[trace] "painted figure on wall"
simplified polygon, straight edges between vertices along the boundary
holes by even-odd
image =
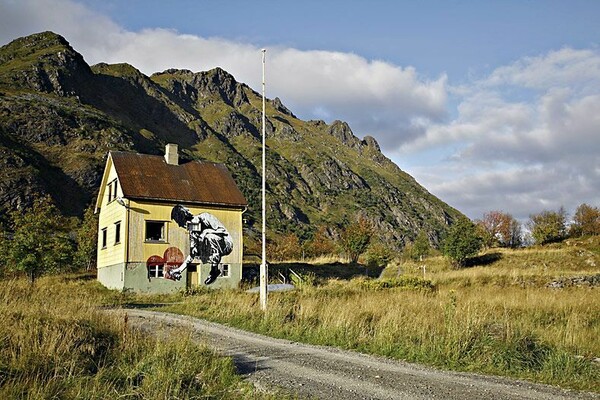
[[[221,273],[219,267],[222,257],[230,254],[233,249],[233,241],[230,234],[222,223],[213,215],[209,213],[202,213],[197,215],[193,215],[188,208],[181,205],[176,205],[172,210],[171,217],[179,226],[188,230],[190,237],[190,253],[181,265],[177,268],[170,270],[165,277],[175,280],[181,279],[181,273],[186,269],[188,265],[194,258],[198,258],[204,263],[210,263],[211,269],[208,278],[203,282],[207,285],[212,284]]]

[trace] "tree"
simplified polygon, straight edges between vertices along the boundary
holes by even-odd
[[[12,213],[13,228],[14,232],[12,239],[7,245],[7,253],[8,265],[11,269],[24,272],[29,278],[32,285],[37,277],[47,272],[64,270],[72,261],[73,251],[73,243],[68,234],[68,223],[52,203],[50,196],[35,200],[32,208],[27,211],[16,211]]]
[[[600,235],[600,209],[596,207],[590,206],[584,203],[582,204],[575,210],[574,221],[569,230],[569,235],[573,237],[589,235]]]
[[[511,214],[500,211],[491,211],[483,215],[482,221],[478,221],[478,224],[484,244],[487,247],[499,246],[504,247],[517,247],[521,245],[521,229],[520,224]]]
[[[409,249],[408,254],[410,258],[416,261],[420,261],[429,254],[431,248],[427,234],[424,230],[421,230],[415,239],[412,245]]]
[[[340,234],[340,246],[349,258],[351,263],[357,263],[359,258],[368,248],[373,232],[373,228],[370,222],[365,217],[360,217],[357,221],[346,226]]]
[[[542,213],[530,215],[530,219],[528,223],[528,227],[536,244],[544,244],[551,243],[563,240],[566,236],[566,213],[562,207],[557,211],[542,211]]]
[[[296,260],[300,258],[302,251],[298,237],[293,233],[288,233],[288,234],[277,236],[274,240],[268,241],[267,246],[268,247],[267,252],[270,258],[277,261],[292,260]]]
[[[82,223],[77,231],[77,250],[75,254],[75,260],[77,265],[82,268],[89,271],[96,264],[97,248],[98,222],[98,216],[94,212],[93,204],[85,211]]]
[[[506,246],[511,248],[515,248],[519,247],[523,245],[523,239],[522,234],[521,223],[514,218],[512,216],[509,224],[508,237],[508,241],[504,243]]]
[[[309,256],[313,257],[317,257],[325,255],[333,255],[336,251],[336,246],[335,242],[331,239],[325,226],[321,225],[318,228],[310,241],[306,242],[305,248]]]
[[[466,265],[466,260],[470,257],[476,255],[482,247],[482,239],[477,233],[476,226],[469,220],[465,218],[460,218],[450,227],[443,243],[443,251],[444,255],[451,259],[453,264],[458,267],[462,267]]]

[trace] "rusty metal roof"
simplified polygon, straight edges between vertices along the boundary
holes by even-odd
[[[158,156],[115,151],[110,153],[125,198],[154,200],[183,203],[195,203],[207,205],[214,205],[243,207],[247,205],[247,201],[235,183],[228,170],[223,164],[197,161],[193,161],[178,165],[167,164],[163,156]]]

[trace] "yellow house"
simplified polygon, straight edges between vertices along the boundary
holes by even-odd
[[[167,144],[164,157],[116,151],[109,152],[95,209],[99,214],[97,271],[99,281],[108,288],[138,292],[165,293],[196,285],[202,285],[210,270],[210,266],[195,258],[178,281],[164,278],[163,274],[167,269],[179,266],[190,253],[190,233],[171,219],[171,211],[175,205],[182,204],[195,215],[208,212],[218,219],[230,234],[233,244],[233,251],[221,259],[221,274],[210,288],[237,287],[241,279],[243,254],[242,215],[246,208],[247,202],[224,165],[206,162],[194,161],[179,165],[177,144]]]

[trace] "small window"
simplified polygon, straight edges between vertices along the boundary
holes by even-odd
[[[117,197],[117,180],[115,179],[107,185],[108,193],[108,201],[109,203]]]
[[[220,277],[224,277],[226,278],[230,277],[230,271],[229,264],[221,264],[221,273]]]
[[[153,265],[149,266],[149,277],[154,278],[162,278],[163,276],[163,267],[165,267],[161,264],[157,265]]]
[[[166,223],[157,221],[146,221],[146,228],[145,241],[166,241],[165,230]]]
[[[107,228],[103,228],[101,232],[102,244],[101,248],[106,248],[107,246]]]
[[[121,229],[121,223],[120,221],[115,223],[115,245],[120,243]]]

